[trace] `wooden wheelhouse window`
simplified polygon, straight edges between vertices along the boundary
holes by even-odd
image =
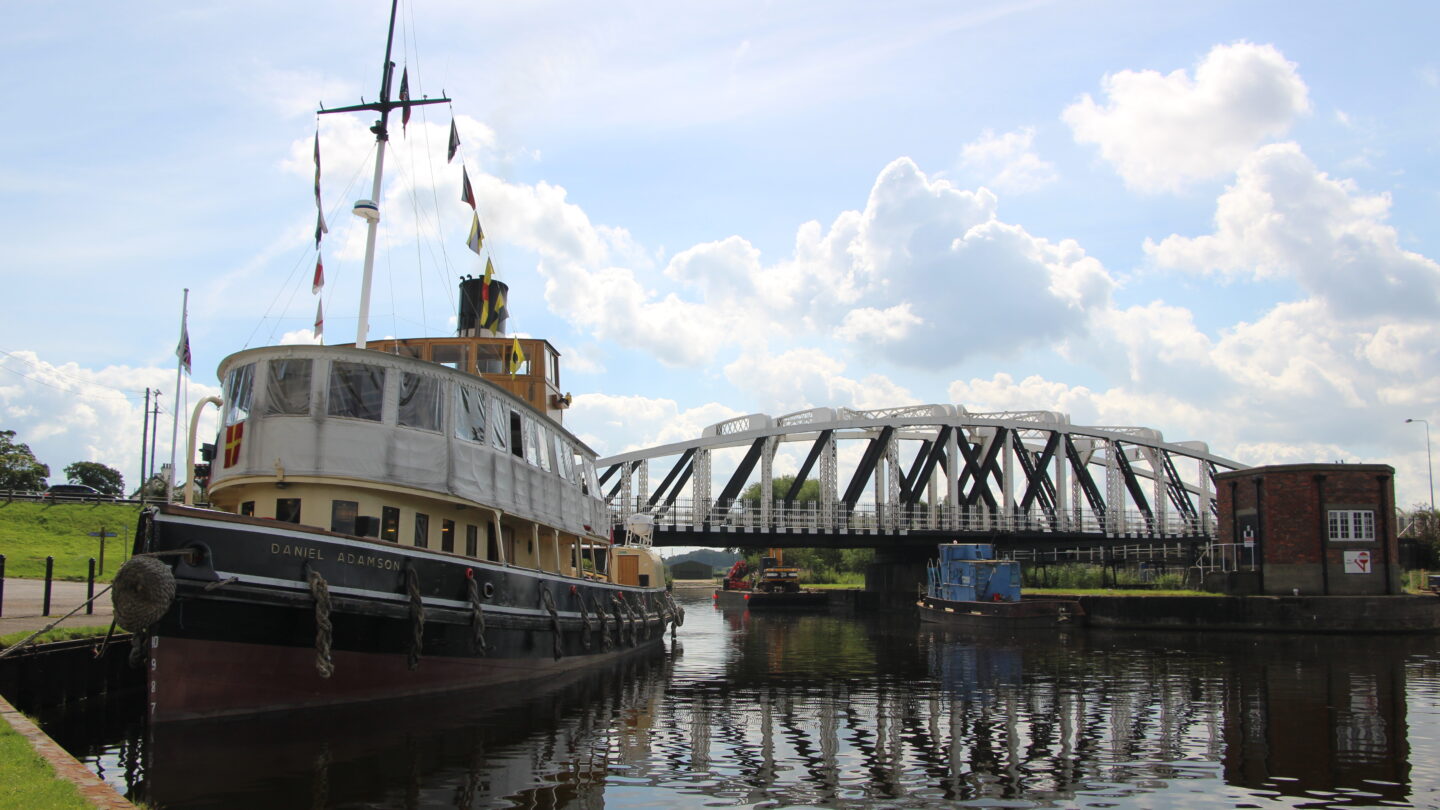
[[[282,498],[276,500],[276,507],[275,520],[282,522],[286,522],[298,524],[301,519],[301,500],[297,498]]]
[[[467,356],[467,346],[459,344],[440,344],[431,346],[431,362],[461,371],[468,371]]]
[[[361,363],[336,361],[331,364],[328,393],[327,414],[335,416],[377,421],[381,420],[385,375],[385,369]]]
[[[386,506],[382,508],[381,539],[392,542],[398,543],[398,537],[400,517],[400,510],[396,507]]]
[[[421,548],[428,548],[429,515],[422,513],[416,513],[415,517],[414,532],[414,546]]]

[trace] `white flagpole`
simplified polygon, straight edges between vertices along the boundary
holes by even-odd
[[[185,362],[184,351],[188,349],[187,317],[188,313],[188,288],[185,288],[182,306],[182,321],[180,335],[180,341],[177,345],[177,373],[172,424],[172,433],[170,474],[166,480],[167,503],[174,503],[175,487],[174,481],[176,469],[179,413],[181,408],[181,389]]]

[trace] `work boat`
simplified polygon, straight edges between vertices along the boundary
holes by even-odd
[[[650,527],[641,515],[615,537],[595,478],[594,452],[561,425],[570,397],[559,392],[559,355],[547,341],[506,335],[505,285],[487,275],[461,281],[457,335],[366,342],[365,292],[354,346],[290,345],[242,350],[221,362],[221,425],[208,485],[209,508],[165,504],[145,510],[139,520],[134,557],[115,578],[117,622],[135,633],[135,658],[148,658],[148,715],[157,722],[379,700],[450,691],[510,690],[657,645],[684,617],[666,590],[663,563],[650,546]],[[375,193],[378,200],[389,111],[449,99],[410,101],[402,80],[401,101],[390,101],[389,45],[380,101],[332,111],[366,110],[378,113]],[[364,199],[355,208],[370,221],[365,280],[373,264],[377,207]]]
[[[927,565],[927,585],[917,604],[920,620],[968,630],[993,630],[1008,631],[1025,629],[1083,625],[1085,613],[1077,599],[1023,599],[1021,591],[1021,572],[1019,562],[995,559],[993,545],[947,543],[938,545],[938,558]]]

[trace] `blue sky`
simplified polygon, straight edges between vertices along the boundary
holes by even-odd
[[[952,401],[973,410],[1040,409],[1066,411],[1077,424],[1145,425],[1243,462],[1366,461],[1394,464],[1400,504],[1429,499],[1423,429],[1404,418],[1440,419],[1440,283],[1436,140],[1440,66],[1431,46],[1440,10],[1426,3],[862,3],[406,3],[396,61],[408,67],[415,95],[449,93],[498,272],[512,286],[512,329],[552,341],[565,354],[565,386],[577,396],[566,423],[603,454],[693,436],[704,426],[738,413]],[[97,460],[138,475],[141,390],[160,386],[169,408],[181,290],[191,288],[192,401],[215,391],[214,367],[241,347],[307,338],[314,311],[310,149],[317,102],[339,107],[375,95],[387,4],[381,2],[117,4],[82,2],[11,8],[0,58],[24,90],[0,130],[1,243],[0,428],[15,430],[57,474],[70,461]],[[391,148],[371,338],[449,333],[456,277],[482,269],[463,246],[468,215],[443,149],[450,109],[420,111]],[[358,196],[369,145],[361,116],[323,117],[327,342],[353,341],[360,234],[346,208]]]

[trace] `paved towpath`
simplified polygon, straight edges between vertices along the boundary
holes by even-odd
[[[6,578],[3,583],[3,599],[0,603],[0,636],[23,631],[31,632],[41,629],[87,600],[87,586],[85,582],[52,581],[51,608],[49,617],[43,616],[44,581],[35,579]],[[64,621],[59,627],[94,626],[109,626],[113,616],[110,594],[106,593],[95,600],[93,615],[87,615],[84,609]],[[99,594],[109,584],[96,582],[95,593]]]

